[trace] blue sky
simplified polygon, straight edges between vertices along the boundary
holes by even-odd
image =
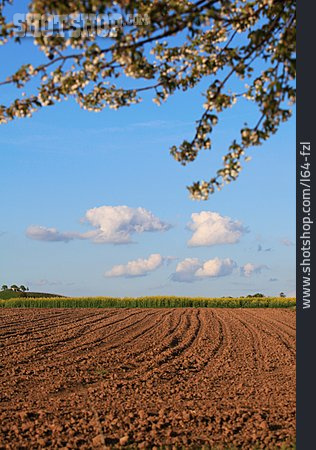
[[[278,133],[262,146],[249,150],[253,160],[246,164],[238,180],[211,196],[209,202],[190,201],[185,186],[197,180],[210,178],[220,166],[222,155],[245,121],[252,125],[258,118],[245,100],[222,115],[212,135],[213,149],[200,154],[195,162],[186,167],[180,166],[169,154],[169,148],[194,135],[194,123],[202,113],[202,86],[190,92],[177,94],[158,108],[147,95],[141,104],[117,111],[108,110],[98,113],[84,112],[72,100],[42,110],[29,119],[20,119],[1,126],[0,143],[0,197],[2,213],[0,227],[0,282],[8,284],[27,284],[32,290],[47,291],[69,295],[100,295],[133,296],[147,295],[236,296],[257,292],[274,295],[282,291],[293,296],[295,289],[295,118],[283,124]],[[13,69],[36,54],[30,40],[23,46],[1,47],[2,59],[6,58],[7,66],[0,69],[1,80]],[[1,87],[2,100],[7,100],[13,93]]]

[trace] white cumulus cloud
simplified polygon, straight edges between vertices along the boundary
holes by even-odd
[[[227,216],[223,216],[216,212],[208,211],[202,211],[199,213],[193,213],[191,216],[192,221],[188,224],[188,228],[194,232],[191,238],[188,242],[188,246],[210,246],[220,244],[233,244],[239,242],[240,238],[248,231],[242,224],[240,221],[234,220]]]
[[[237,266],[237,265],[232,259],[228,258],[223,259],[215,258],[204,262],[203,266],[196,271],[195,276],[204,278],[211,277],[218,277],[230,275]]]
[[[268,266],[260,264],[261,265],[251,263],[247,263],[241,267],[240,268],[240,272],[242,276],[250,277],[254,274],[260,274],[264,269],[268,269]]]
[[[140,207],[136,208],[132,208],[127,206],[103,206],[90,209],[86,213],[84,219],[97,229],[90,234],[94,242],[103,243],[112,243],[119,244],[132,242],[131,235],[137,233],[160,231],[164,231],[169,229],[171,226],[163,222],[150,211]]]
[[[103,206],[90,209],[86,212],[85,216],[82,221],[87,222],[95,228],[85,233],[75,232],[62,232],[54,228],[33,225],[27,228],[26,233],[27,237],[35,240],[56,242],[59,241],[68,242],[75,239],[87,239],[97,243],[127,244],[132,242],[132,235],[147,232],[165,231],[172,227],[168,224],[163,222],[150,211],[142,207],[134,208],[124,206]]]
[[[184,282],[192,282],[206,278],[211,278],[225,276],[230,275],[237,266],[235,262],[229,258],[223,259],[216,258],[212,259],[202,262],[197,258],[187,258],[182,261],[178,263],[176,267],[176,271],[170,276],[173,281]]]
[[[156,254],[152,254],[146,259],[139,259],[130,261],[124,265],[117,265],[113,266],[111,270],[107,271],[105,274],[106,277],[137,277],[144,276],[162,266],[168,259],[163,257],[158,253]]]

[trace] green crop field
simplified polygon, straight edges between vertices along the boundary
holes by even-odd
[[[292,308],[296,306],[296,298],[271,297],[257,298],[247,298],[243,297],[237,298],[206,298],[174,297],[160,296],[158,297],[122,298],[104,297],[81,297],[65,298],[61,297],[41,298],[13,298],[0,300],[0,307],[35,308],[166,308],[189,307],[244,308]]]

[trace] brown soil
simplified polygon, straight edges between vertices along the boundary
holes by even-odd
[[[178,309],[2,309],[0,320],[1,373],[0,448],[12,449],[69,448],[95,449],[108,448],[125,448],[259,449],[291,448],[295,441],[295,311],[280,309]]]

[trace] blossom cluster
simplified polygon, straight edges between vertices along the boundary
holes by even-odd
[[[27,31],[30,24],[38,31],[32,38],[44,56],[41,64],[26,64],[0,82],[0,86],[11,84],[16,87],[16,96],[7,104],[0,105],[0,123],[5,123],[15,118],[29,117],[39,109],[73,97],[83,109],[99,112],[106,107],[115,109],[141,102],[142,92],[151,92],[155,104],[160,105],[176,92],[194,88],[203,80],[209,82],[203,97],[203,111],[197,120],[192,139],[170,147],[171,154],[180,163],[184,165],[195,160],[201,150],[212,149],[210,136],[218,122],[220,113],[234,106],[240,98],[253,102],[258,108],[258,117],[253,125],[245,125],[240,131],[240,139],[234,139],[223,158],[223,165],[211,179],[193,183],[188,189],[194,199],[207,199],[211,193],[237,178],[242,168],[242,161],[248,160],[247,149],[261,144],[276,132],[281,122],[288,120],[291,115],[291,106],[295,101],[295,21],[296,5],[294,0],[263,0],[259,2],[248,0],[221,0],[217,2],[184,0],[136,0],[132,2],[121,0],[114,2],[107,0],[30,0],[28,16],[20,18],[17,23],[7,20],[4,7],[13,0],[4,0],[0,6],[0,45],[13,40],[23,44],[20,33]],[[115,23],[115,32],[100,41],[96,24],[111,26]],[[55,17],[62,18],[63,33],[53,32],[49,25]],[[78,10],[85,19],[82,24],[78,19]],[[103,17],[113,20],[96,20]],[[241,86],[239,91],[231,86]]]

